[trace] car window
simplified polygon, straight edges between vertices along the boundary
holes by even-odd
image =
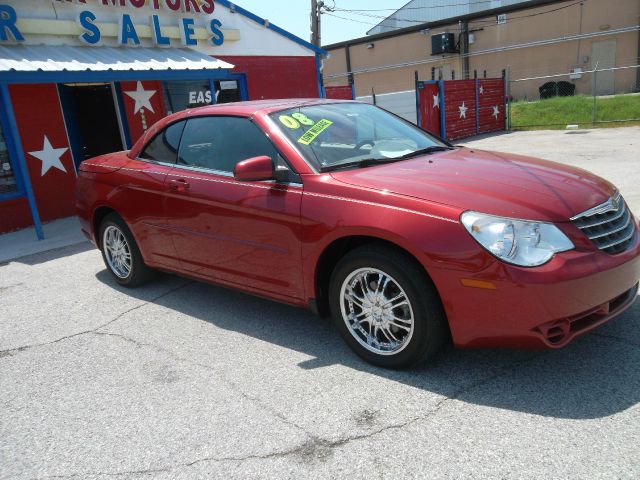
[[[158,134],[146,147],[139,158],[167,163],[176,163],[178,149],[182,133],[186,122],[181,121],[171,125]]]
[[[232,172],[237,163],[248,158],[265,155],[271,157],[277,163],[278,152],[262,130],[246,118],[232,117],[212,116],[195,118],[188,120],[180,147],[179,156],[179,164],[204,168],[226,172]]]
[[[403,119],[396,116],[375,106],[353,102],[315,104],[274,112],[270,116],[281,131],[298,149],[313,167],[320,170],[351,162],[365,161],[388,160],[402,158],[428,148],[447,148],[446,144]]]

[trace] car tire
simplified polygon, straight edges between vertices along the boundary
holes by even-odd
[[[119,215],[112,213],[105,217],[100,226],[99,231],[100,247],[103,259],[108,271],[118,284],[131,288],[138,287],[148,282],[155,276],[156,272],[145,264],[135,239],[129,228]]]
[[[374,244],[360,247],[346,254],[337,264],[330,279],[329,300],[333,320],[347,343],[358,355],[368,362],[381,367],[394,369],[411,367],[432,357],[443,346],[449,335],[448,325],[439,296],[431,280],[418,263],[406,253],[384,245]]]

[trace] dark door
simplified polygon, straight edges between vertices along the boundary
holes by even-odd
[[[300,215],[302,185],[295,182],[297,176],[291,171],[290,183],[260,182],[237,182],[231,173],[238,162],[255,156],[268,155],[276,162],[283,161],[273,145],[263,132],[248,119],[235,117],[200,117],[189,120],[184,130],[176,166],[169,175],[167,182],[172,190],[167,201],[167,215],[177,253],[183,264],[183,269],[194,274],[260,292],[268,292],[284,299],[303,299],[301,271]]]
[[[111,84],[59,84],[59,89],[64,116],[69,136],[74,160],[77,165],[87,159],[104,154],[123,150],[123,144]]]

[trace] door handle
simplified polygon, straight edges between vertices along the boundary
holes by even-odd
[[[190,186],[190,185],[186,180],[182,179],[171,179],[170,178],[169,183],[170,190],[178,192],[184,192],[189,190]]]

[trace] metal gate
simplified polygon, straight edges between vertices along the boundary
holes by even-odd
[[[427,81],[417,81],[417,104],[419,116],[418,123],[422,128],[442,138],[449,140],[455,140],[487,132],[506,130],[506,106],[505,83],[503,78],[482,78],[484,79]]]

